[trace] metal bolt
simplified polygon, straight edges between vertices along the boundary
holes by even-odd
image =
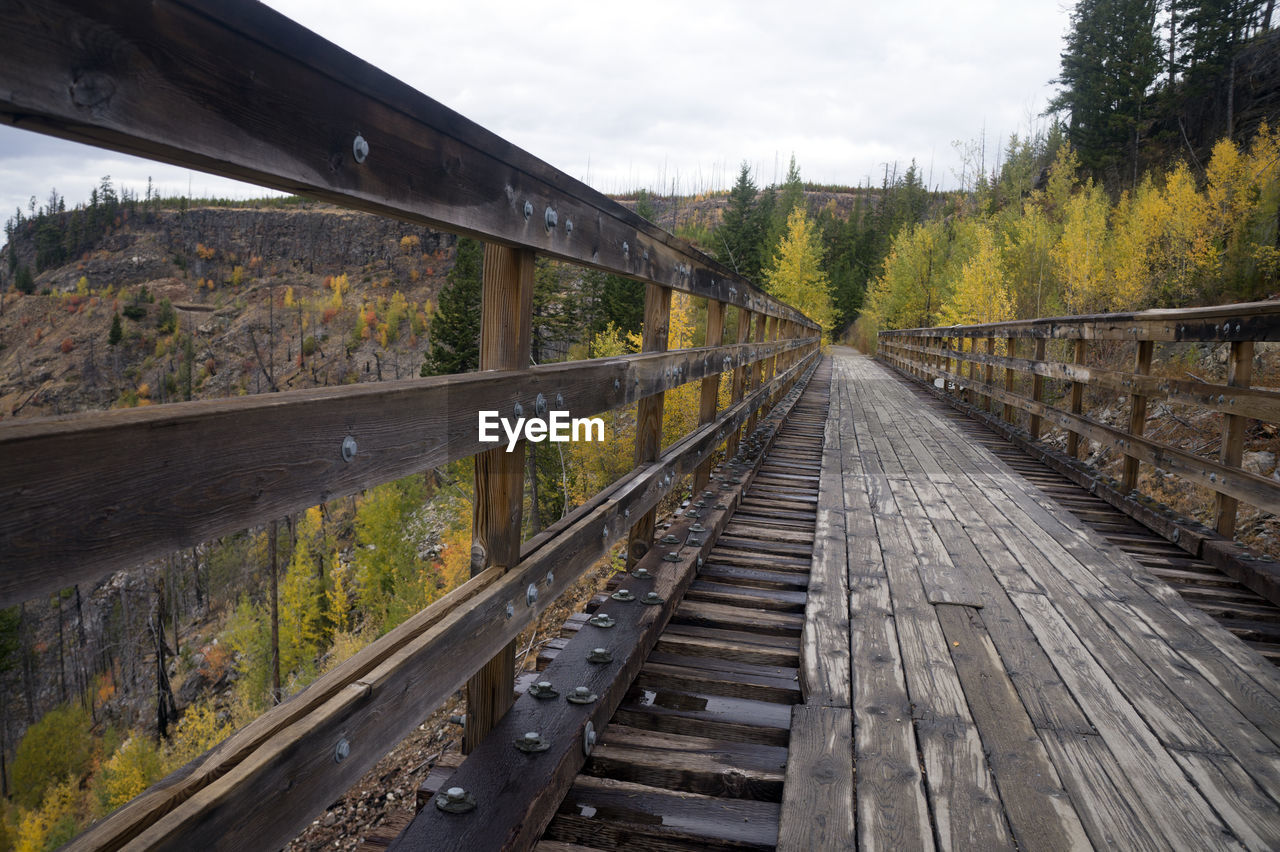
[[[682,560],[676,551],[672,551],[664,555],[663,560],[670,562],[678,562]]]
[[[642,579],[650,578],[651,574],[646,567],[641,566],[636,568],[631,572],[634,577]]]
[[[642,603],[649,605],[657,605],[662,603],[663,599],[654,591],[651,591],[646,594],[642,600]]]
[[[544,216],[544,220],[547,231],[551,231],[556,225],[558,221],[558,214],[549,206],[545,209]]]
[[[550,681],[539,681],[529,688],[528,693],[535,698],[543,700],[553,698],[559,695],[558,691],[554,689]]]
[[[446,812],[459,814],[469,812],[475,809],[476,801],[473,794],[460,787],[452,787],[436,797],[435,801],[438,809]]]
[[[607,524],[605,524],[602,530],[602,538],[607,540],[610,533],[609,528]]]
[[[345,436],[341,445],[341,455],[344,461],[349,463],[353,460],[357,453],[357,444],[355,439],[351,436]]]
[[[625,508],[623,513],[624,519],[629,519],[630,515],[630,510],[629,508]]]
[[[520,750],[526,753],[535,753],[547,751],[550,747],[550,743],[542,738],[538,731],[528,731],[520,738],[514,741],[515,746]]]
[[[635,600],[635,595],[625,588],[621,588],[611,595],[611,599],[627,602]]]
[[[566,220],[565,230],[566,232],[566,236],[571,235],[573,228],[573,223],[571,219]]]
[[[337,742],[334,751],[334,763],[342,763],[350,754],[350,744],[347,739],[343,738]]]
[[[353,154],[357,163],[363,163],[368,156],[370,150],[369,145],[362,135],[357,134],[353,142]]]
[[[689,531],[695,533],[700,533],[705,532],[705,528],[699,523],[694,523],[689,527]]]
[[[565,406],[563,396],[557,392],[556,399],[557,410],[563,410]]]
[[[629,257],[630,247],[628,242],[624,241],[622,245],[622,251],[625,257]]]
[[[621,385],[620,380],[621,379],[615,378],[613,385],[615,390],[619,390]]]
[[[597,613],[587,621],[592,626],[603,629],[607,629],[613,627],[617,621],[606,613]]]
[[[534,210],[533,205],[531,201],[526,200],[524,204],[523,210],[523,214],[526,221],[530,219],[532,215]]]
[[[515,611],[514,603],[509,601],[505,607],[505,614],[508,619],[514,617]]]
[[[589,687],[583,686],[577,686],[566,696],[566,700],[571,703],[578,704],[588,704],[594,702],[598,696],[590,691]]]
[[[554,574],[552,571],[548,571],[545,578],[545,582],[548,587],[551,587],[554,583]]]
[[[523,409],[522,405],[518,401],[514,405],[514,413],[515,417],[519,418],[523,416]]]
[[[595,664],[606,664],[612,661],[612,654],[608,649],[601,647],[596,647],[587,655],[587,662]]]
[[[597,739],[595,731],[592,722],[588,720],[583,732],[583,747],[584,755],[590,756]]]
[[[541,393],[539,393],[536,398],[535,403],[535,411],[538,416],[545,416],[547,409],[547,402],[545,396]]]
[[[531,583],[527,588],[526,593],[526,602],[528,606],[532,607],[536,602],[538,598],[538,591],[536,585]]]
[[[674,544],[679,543],[680,539],[673,534],[668,534],[661,539],[660,542],[666,544]]]

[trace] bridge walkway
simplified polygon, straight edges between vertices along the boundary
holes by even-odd
[[[861,846],[896,848],[1278,848],[1280,842],[1280,678],[1275,667],[1173,591],[1115,544],[1106,541],[952,422],[951,410],[869,358],[836,347],[833,369],[818,535],[847,544],[815,554],[814,575],[833,578],[819,593],[811,582],[809,612],[822,616],[818,640],[802,651],[804,678],[821,687],[806,694],[805,704],[849,709],[853,735],[851,770],[823,788],[817,800],[836,814],[846,799]],[[847,588],[847,630],[833,630],[829,622]]]

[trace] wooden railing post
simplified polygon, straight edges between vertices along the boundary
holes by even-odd
[[[763,314],[757,314],[755,326],[755,340],[757,344],[764,343],[768,333],[768,329],[772,324],[773,318]],[[753,378],[750,384],[752,390],[761,387],[765,381],[765,370],[766,364],[765,360],[759,360],[752,365],[750,371]],[[750,414],[745,431],[748,436],[755,430],[758,421],[760,409],[757,409]]]
[[[978,348],[978,338],[976,336],[968,338],[971,358],[968,364],[969,370],[969,382],[970,388],[968,396],[968,400],[970,404],[976,404],[975,396],[976,392],[978,366],[976,360],[972,360],[972,356],[976,355]]]
[[[1142,436],[1145,427],[1147,396],[1135,393],[1130,395],[1130,417],[1128,434],[1132,436]],[[1150,369],[1154,342],[1147,340],[1137,342],[1134,372],[1139,375],[1147,375]],[[1138,483],[1139,459],[1133,456],[1125,454],[1121,491],[1127,493],[1135,489]]]
[[[1010,394],[1014,391],[1015,372],[1012,366],[1005,366],[1004,383],[1005,391]],[[1009,337],[1006,341],[1006,358],[1016,358],[1017,344],[1017,338]],[[1015,410],[1013,405],[1006,402],[1003,409],[1003,420],[1011,424],[1015,422]]]
[[[638,401],[635,447],[635,462],[637,466],[656,460],[661,448],[662,426],[665,394],[659,392]],[[642,337],[642,352],[660,352],[667,350],[670,314],[671,290],[649,282],[646,289]],[[627,567],[633,566],[652,547],[657,508],[655,507],[642,516],[630,530],[627,546]]]
[[[735,367],[733,374],[731,392],[731,404],[736,404],[742,400],[747,379],[747,366],[740,365]],[[749,338],[752,319],[753,314],[744,308],[739,308],[736,342],[740,344],[746,342]],[[735,429],[729,437],[726,446],[726,456],[731,457],[736,455],[740,440],[740,429]]]
[[[1244,430],[1246,418],[1236,414],[1225,414],[1220,459],[1222,464],[1237,469],[1242,462]],[[1246,388],[1251,384],[1254,342],[1249,341],[1233,341],[1230,346],[1228,386]],[[1215,528],[1219,534],[1229,539],[1234,537],[1238,503],[1236,498],[1218,492],[1215,496]]]
[[[984,405],[984,410],[988,412],[992,411],[992,398],[990,394],[990,389],[994,379],[994,366],[988,362],[985,368],[985,383],[988,392],[985,396]],[[986,339],[986,355],[990,357],[994,356],[995,338],[989,335]]]
[[[1032,374],[1032,400],[1037,403],[1042,401],[1043,396],[1044,376],[1037,372]],[[1047,340],[1043,336],[1035,339],[1034,361],[1038,364],[1045,361]],[[1029,424],[1029,429],[1032,441],[1039,440],[1041,428],[1041,415],[1033,413],[1030,417]]]
[[[1079,416],[1083,411],[1083,400],[1084,382],[1074,381],[1071,385],[1070,409],[1072,414]],[[1085,362],[1086,348],[1086,342],[1084,338],[1080,338],[1075,341],[1073,363],[1078,366],[1083,366]],[[1079,433],[1071,429],[1068,434],[1067,453],[1071,458],[1077,458],[1079,454]]]
[[[717,372],[702,379],[701,388],[699,423],[703,425],[714,420],[716,415],[721,374]],[[718,346],[722,342],[726,309],[724,302],[708,299],[707,304],[707,320],[705,340],[705,346]],[[709,481],[710,473],[715,458],[709,457],[694,471],[693,490],[695,494],[701,492]]]
[[[532,300],[534,277],[534,251],[488,243],[484,248],[480,350],[480,369],[525,369],[530,361]],[[475,499],[473,511],[472,577],[493,566],[510,569],[519,562],[522,527],[525,446],[522,441],[511,453],[501,446],[475,456]],[[469,754],[511,706],[514,695],[514,670],[515,648],[512,641],[467,682],[467,711],[463,740],[463,752]]]

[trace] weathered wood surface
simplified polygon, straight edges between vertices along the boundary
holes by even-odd
[[[850,575],[854,741],[859,842],[867,848],[944,847],[1095,848],[1273,848],[1280,828],[1280,679],[1273,667],[1149,574],[1118,547],[1098,536],[949,422],[939,404],[866,358],[836,348],[832,416],[848,418],[841,440]],[[944,580],[970,597],[961,606],[927,590]],[[980,393],[1010,403],[1015,396],[985,382]],[[968,381],[957,368],[934,370],[953,381]]]
[[[642,332],[642,352],[664,352],[668,345],[671,291],[650,283],[646,286]],[[657,458],[660,448],[665,394],[657,394],[641,400],[637,406],[634,457],[637,467]],[[636,565],[652,546],[656,507],[638,519],[629,531],[626,562],[628,568]]]
[[[0,424],[0,566],[0,606],[79,582],[94,581],[110,570],[130,567],[182,548],[491,448],[478,440],[477,410],[495,410],[510,418],[517,403],[528,413],[536,410],[539,396],[551,407],[582,418],[724,371],[726,357],[734,364],[768,356],[773,347],[796,348],[816,342],[811,339],[758,345],[742,344],[462,375],[296,391],[227,400],[211,400]],[[344,461],[342,444],[350,436],[355,455]],[[109,495],[97,487],[103,482],[114,483]]]
[[[0,116],[11,125],[205,171],[510,245],[531,248],[546,255],[795,320],[812,329],[813,323],[692,247],[603,195],[261,4],[238,0],[187,0],[155,4],[133,0],[109,3],[44,0],[37,3],[8,4],[0,21],[0,38],[8,47],[0,56]],[[355,150],[357,136],[367,144],[363,156]]]

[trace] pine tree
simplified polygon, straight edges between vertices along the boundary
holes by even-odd
[[[109,331],[108,340],[108,344],[113,347],[118,345],[121,341],[123,337],[123,333],[121,320],[118,312],[113,315],[112,323]]]
[[[422,376],[444,375],[473,371],[479,368],[479,344],[481,321],[481,295],[483,256],[483,244],[473,239],[460,237],[457,244],[455,265],[448,273],[445,286],[441,290],[437,307],[432,319],[430,352],[420,372]]]
[[[1061,74],[1054,82],[1063,88],[1049,105],[1051,111],[1067,111],[1068,138],[1078,151],[1083,164],[1099,175],[1114,173],[1128,159],[1136,178],[1138,147],[1147,117],[1144,113],[1150,91],[1162,62],[1159,40],[1155,32],[1156,0],[1079,0],[1072,15],[1072,28],[1061,56]]]
[[[762,256],[761,245],[764,238],[765,223],[761,220],[757,203],[757,188],[752,178],[750,166],[744,161],[740,168],[739,176],[729,196],[729,200],[720,225],[713,236],[715,253],[727,266],[749,280],[756,281],[760,279]]]

